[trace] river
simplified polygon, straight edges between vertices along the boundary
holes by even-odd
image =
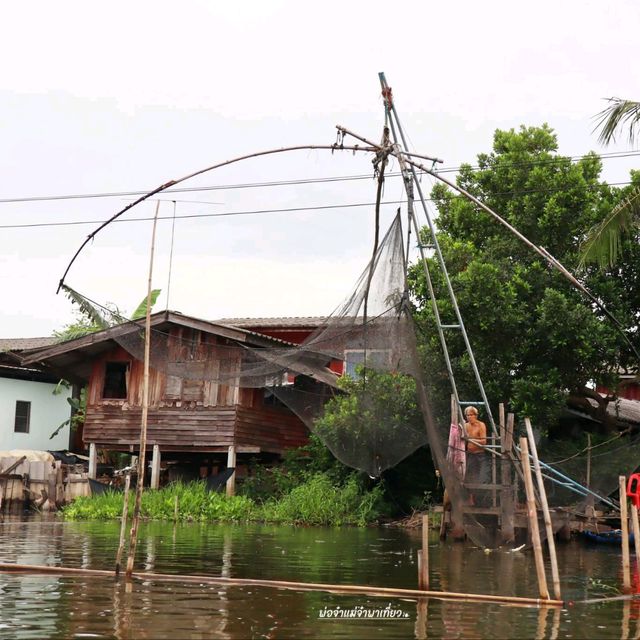
[[[410,600],[254,587],[148,582],[134,582],[129,593],[123,584],[104,578],[0,573],[0,638],[23,639],[64,638],[199,638],[563,638],[640,638],[640,601],[611,601],[595,604],[580,604],[583,599],[617,595],[621,584],[621,555],[618,548],[596,547],[575,541],[557,546],[563,599],[573,603],[561,610],[531,608],[430,599],[419,604]],[[420,547],[420,531],[385,528],[304,528],[262,525],[171,524],[154,522],[141,524],[136,570],[176,574],[203,574],[232,577],[417,588],[416,550]],[[55,516],[5,517],[0,523],[0,561],[101,569],[112,569],[119,535],[118,522],[69,522]],[[431,588],[437,590],[537,597],[537,589],[532,553],[486,552],[467,543],[440,543],[434,531],[430,543]],[[335,613],[345,610],[379,617],[334,618]],[[631,564],[638,580],[634,556]]]

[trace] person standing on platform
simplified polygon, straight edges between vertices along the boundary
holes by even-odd
[[[490,484],[490,467],[488,454],[486,449],[487,437],[486,424],[478,419],[478,409],[473,406],[468,406],[464,411],[466,420],[465,427],[467,444],[466,451],[466,467],[465,482],[473,484]],[[472,504],[479,505],[483,504],[487,495],[486,491],[479,491],[473,488],[470,492]]]

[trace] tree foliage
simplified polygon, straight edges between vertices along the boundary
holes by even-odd
[[[438,184],[431,193],[438,210],[438,237],[489,399],[508,402],[521,415],[529,415],[543,427],[553,423],[565,401],[566,393],[583,394],[589,381],[612,384],[618,366],[630,363],[621,335],[556,272],[511,233],[465,199]],[[535,244],[542,246],[567,266],[576,267],[585,231],[602,219],[627,193],[600,182],[601,161],[592,153],[575,163],[557,153],[557,139],[552,129],[546,125],[495,132],[492,152],[478,155],[478,169],[463,165],[457,183],[493,208]],[[589,268],[585,274],[587,285],[626,326],[635,330],[639,317],[638,285],[640,252],[637,244],[625,242],[626,263],[604,272]],[[419,325],[423,328],[424,363],[435,397],[444,398],[443,407],[448,406],[449,389],[422,267],[413,265],[410,277]],[[453,368],[462,398],[476,400],[479,394],[460,334],[448,333]],[[442,274],[434,259],[428,259],[443,324],[456,323]]]
[[[615,265],[620,258],[624,237],[638,232],[640,225],[640,188],[636,179],[635,188],[629,191],[625,197],[600,221],[595,224],[589,231],[582,247],[581,266],[591,263],[597,263],[603,268]],[[620,130],[626,127],[630,144],[634,143],[637,127],[640,123],[640,103],[618,98],[610,98],[608,107],[598,114],[596,129],[600,129],[599,141],[605,146],[614,141]]]

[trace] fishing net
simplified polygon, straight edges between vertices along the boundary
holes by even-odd
[[[423,416],[416,399],[416,383],[419,373],[414,331],[405,283],[406,264],[402,225],[398,214],[346,300],[301,344],[294,344],[244,331],[244,340],[237,340],[238,329],[225,332],[224,325],[218,325],[215,333],[182,326],[151,331],[149,362],[151,367],[166,377],[165,397],[179,399],[190,385],[207,384],[209,395],[228,403],[244,389],[264,389],[267,397],[283,403],[300,418],[309,429],[317,434],[339,461],[376,477],[428,442]],[[74,298],[105,326],[115,325],[109,336],[137,360],[144,360],[144,322],[129,322],[110,310],[100,309],[74,291]]]
[[[478,545],[493,548],[503,543],[498,526],[503,496],[509,495],[517,502],[522,496],[504,491],[505,486],[511,487],[518,476],[516,455],[501,455],[498,439],[482,456],[468,455],[464,466],[465,438],[452,439],[451,415],[434,417],[427,376],[441,373],[425,371],[420,361],[418,343],[406,287],[407,262],[401,221],[398,213],[346,300],[299,345],[244,330],[210,323],[153,327],[150,336],[149,365],[163,376],[164,400],[178,402],[204,390],[211,404],[237,405],[244,390],[262,390],[264,401],[284,403],[312,432],[316,433],[337,459],[376,478],[424,445],[428,445],[452,503],[457,505],[459,527]],[[137,360],[144,360],[144,322],[130,322],[107,310],[100,309],[72,290],[73,299],[108,328],[109,336]],[[513,543],[522,543],[521,537],[516,536]],[[555,486],[549,492],[556,499]]]

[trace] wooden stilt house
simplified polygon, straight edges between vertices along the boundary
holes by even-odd
[[[156,445],[163,454],[205,454],[225,453],[233,446],[237,454],[264,454],[281,455],[286,449],[304,445],[308,439],[308,429],[289,409],[273,400],[263,388],[242,388],[210,379],[188,379],[170,375],[166,370],[154,369],[152,364],[150,375],[150,407],[148,417],[148,447],[150,451]],[[140,330],[135,325],[125,324],[42,349],[30,355],[28,360],[75,383],[87,385],[87,403],[83,437],[85,445],[107,450],[136,453],[138,449],[142,406],[143,362],[133,356],[121,346],[124,333]],[[178,344],[214,344],[231,346],[274,347],[291,345],[280,339],[245,329],[202,320],[171,311],[152,314],[152,329],[166,341],[166,353],[172,353]],[[221,363],[211,362],[205,365],[214,368]]]

